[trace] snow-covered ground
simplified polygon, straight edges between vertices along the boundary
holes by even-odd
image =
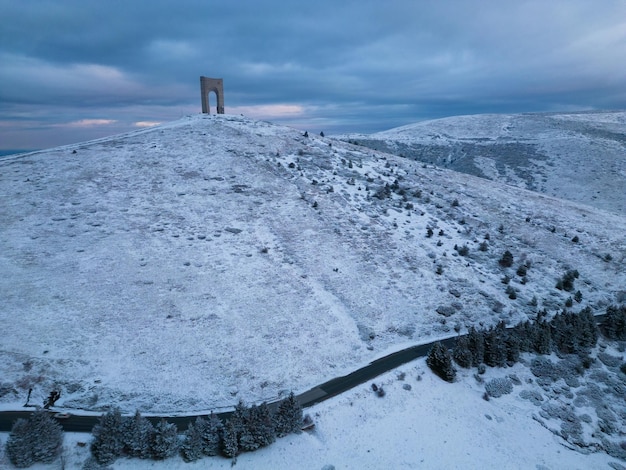
[[[439,168],[342,142],[240,117],[197,115],[147,130],[0,160],[0,327],[4,334],[0,347],[0,399],[3,409],[21,407],[31,387],[33,402],[41,401],[53,389],[61,390],[60,409],[100,411],[117,405],[127,412],[184,412],[218,410],[243,400],[249,403],[272,399],[289,390],[302,391],[403,346],[463,331],[467,326],[533,318],[539,308],[557,312],[572,294],[555,289],[556,281],[570,268],[581,272],[575,286],[584,298],[575,308],[590,306],[597,312],[626,298],[626,222],[624,215]],[[302,449],[329,457],[311,461],[311,468],[319,468],[347,449],[363,449],[344,462],[364,468],[379,442],[411,434],[387,429],[395,422],[381,411],[387,406],[391,417],[405,409],[420,410],[420,403],[433,393],[428,410],[412,425],[410,464],[440,454],[463,469],[480,464],[481,452],[469,451],[467,467],[445,447],[430,449],[436,437],[428,430],[456,426],[460,447],[469,447],[477,430],[467,431],[468,417],[435,418],[445,404],[464,403],[466,382],[412,394],[393,384],[388,398],[369,408],[370,395],[358,390],[315,408],[321,419],[315,435],[290,437],[259,453],[239,459],[279,458],[303,460]],[[477,420],[489,446],[520,423],[506,410],[486,412],[494,405],[479,398]],[[339,429],[343,415],[360,407],[369,413],[368,426],[354,425],[354,434],[324,429]],[[506,249],[514,253],[514,267],[504,270],[497,262]],[[501,456],[524,453],[522,446],[504,449]],[[524,280],[515,270],[522,263],[530,267]],[[544,436],[529,419],[530,435]],[[460,256],[454,246],[469,248],[468,256]],[[508,286],[516,290],[516,299],[509,299]],[[426,376],[413,390],[430,383]],[[389,466],[402,469],[401,459]],[[351,399],[357,408],[344,406]]]
[[[543,420],[540,416],[541,408],[519,394],[524,390],[543,390],[527,381],[533,377],[522,363],[507,369],[488,369],[483,380],[514,374],[522,381],[511,394],[487,401],[482,398],[485,384],[479,384],[471,375],[476,371],[462,371],[456,383],[448,384],[432,374],[422,359],[380,376],[375,382],[385,388],[386,394],[382,399],[373,394],[369,383],[307,410],[315,420],[315,430],[279,439],[269,447],[237,457],[235,468],[262,470],[286,469],[319,470],[331,465],[337,470],[390,468],[397,469],[524,469],[561,470],[620,469],[624,462],[600,452],[581,452],[547,428],[559,429],[560,423]],[[206,458],[187,464],[179,456],[162,462],[119,459],[111,466],[115,469],[225,469],[233,468],[231,460],[219,457]],[[80,468],[89,455],[88,448],[90,437],[84,434],[66,433],[63,456],[67,468]],[[58,461],[49,465],[34,465],[33,470],[58,468]],[[0,466],[7,461],[0,458]]]
[[[499,181],[626,215],[626,111],[608,111],[603,112],[503,114],[458,116],[413,124],[369,135],[357,134],[341,136],[344,140],[355,141],[367,146],[443,167]]]

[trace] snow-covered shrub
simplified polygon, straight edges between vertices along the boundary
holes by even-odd
[[[300,404],[293,393],[291,392],[288,398],[281,401],[273,418],[276,435],[282,437],[290,433],[296,432],[300,432],[303,417],[302,408]]]
[[[538,392],[534,390],[523,390],[519,393],[520,398],[529,400],[530,402],[536,406],[540,406],[541,402],[544,400],[542,395]]]
[[[495,378],[491,380],[485,384],[485,389],[488,395],[492,397],[497,398],[505,394],[511,393],[513,389],[513,384],[511,380],[507,377],[503,378]]]
[[[532,374],[536,376],[538,380],[536,381],[541,385],[548,385],[554,381],[558,380],[559,376],[557,369],[550,359],[543,357],[534,358],[531,362],[531,367],[530,367]]]
[[[62,428],[47,412],[41,411],[37,411],[32,414],[28,420],[18,419],[13,426],[6,444],[6,449],[7,455],[12,463],[19,468],[25,468],[37,462],[48,463],[52,462],[58,455],[62,445],[63,437]]]
[[[599,352],[597,357],[602,363],[608,367],[615,367],[619,366],[622,362],[622,358],[620,357],[610,355],[604,352]]]

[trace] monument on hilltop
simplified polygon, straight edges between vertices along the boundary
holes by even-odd
[[[200,78],[201,92],[202,113],[210,114],[209,99],[208,97],[209,93],[214,92],[217,98],[217,114],[224,114],[223,78],[211,78],[202,76]]]

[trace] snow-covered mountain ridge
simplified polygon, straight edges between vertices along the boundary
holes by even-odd
[[[62,389],[61,407],[100,410],[116,404],[126,411],[195,411],[230,406],[240,398],[250,402],[270,399],[287,390],[303,390],[404,345],[452,334],[471,325],[533,318],[538,309],[559,310],[574,293],[555,289],[556,281],[570,268],[581,272],[574,288],[583,294],[577,309],[588,305],[598,311],[625,298],[626,221],[623,215],[458,173],[327,138],[302,136],[299,131],[237,116],[198,115],[148,130],[0,160],[0,194],[4,202],[0,215],[0,326],[5,333],[1,348],[4,403],[21,403],[30,387],[38,401],[53,388]],[[516,260],[511,268],[502,268],[497,261],[507,249]],[[525,277],[515,273],[520,264],[528,268]]]
[[[626,211],[626,112],[621,111],[599,112],[504,114],[459,116],[417,123],[369,135],[357,134],[341,136],[342,139],[442,167],[499,181],[625,215]]]

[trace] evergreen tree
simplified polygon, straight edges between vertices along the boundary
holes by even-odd
[[[554,316],[550,323],[551,340],[554,347],[559,351],[565,353],[573,353],[575,349],[575,343],[576,345],[575,336],[576,332],[571,327],[571,323],[568,319],[568,312],[564,312]]]
[[[473,360],[471,350],[470,352],[469,346],[470,342],[467,336],[461,336],[457,338],[456,344],[453,350],[453,357],[455,361],[459,366],[464,368],[468,368],[472,367]]]
[[[151,422],[146,418],[141,415],[137,410],[133,418],[126,419],[123,428],[124,451],[128,456],[147,459],[151,457],[151,445],[154,439],[154,428]]]
[[[21,468],[29,466],[36,462],[48,463],[54,460],[58,453],[62,444],[63,435],[61,426],[57,423],[44,411],[39,410],[30,415],[28,420],[22,419],[18,419],[13,426],[7,442],[6,448],[9,458],[14,465]]]
[[[29,420],[29,424],[32,442],[32,451],[35,462],[49,463],[53,461],[57,456],[61,448],[63,439],[62,427],[51,417],[49,413],[42,411],[36,411],[31,416]]]
[[[210,456],[214,456],[219,454],[221,439],[222,438],[223,424],[219,417],[212,412],[208,419],[204,421],[204,425],[201,433],[203,444],[202,450],[205,455]]]
[[[503,324],[498,324],[497,328],[491,328],[484,336],[484,360],[485,364],[491,367],[502,367],[506,365],[507,353],[504,338],[505,333]]]
[[[223,431],[222,448],[222,452],[225,456],[233,458],[239,454],[238,425],[231,419],[225,423]]]
[[[277,410],[274,416],[274,423],[276,435],[282,437],[290,433],[296,432],[300,432],[302,424],[303,416],[302,408],[292,391],[290,395],[279,403]]]
[[[150,447],[152,457],[159,460],[168,458],[176,454],[179,449],[178,431],[176,425],[168,422],[162,419],[153,430],[152,441]]]
[[[621,340],[626,340],[626,306],[624,305],[620,307],[611,305],[607,307],[606,314],[601,326],[602,332],[608,339]]]
[[[472,326],[469,330],[467,335],[468,341],[468,346],[470,351],[472,355],[472,366],[476,367],[483,363],[484,359],[484,332],[477,330]]]
[[[260,447],[264,447],[269,445],[275,441],[276,436],[273,418],[268,406],[265,402],[257,407],[252,407],[250,411],[251,418],[250,421],[251,430],[256,444]]]
[[[452,357],[448,349],[440,342],[435,342],[428,355],[426,362],[433,372],[446,381],[453,382],[456,375],[456,371],[452,362]]]
[[[32,450],[32,438],[28,421],[20,418],[13,425],[6,444],[6,452],[9,459],[13,465],[19,468],[25,468],[33,465],[35,461]]]
[[[124,448],[123,434],[124,428],[124,421],[118,408],[103,415],[94,427],[92,431],[94,438],[91,444],[91,451],[96,460],[101,464],[108,464],[114,461],[118,456],[122,455]]]
[[[508,363],[514,364],[518,362],[520,358],[521,350],[521,341],[519,335],[519,330],[515,328],[506,331],[505,338],[506,359]]]
[[[598,338],[598,329],[596,320],[590,307],[587,307],[579,313],[581,324],[582,335],[581,338],[581,345],[586,348],[593,348],[597,344]]]
[[[499,261],[500,266],[505,267],[511,267],[513,264],[514,258],[511,252],[507,250],[506,250]]]
[[[239,443],[241,451],[253,451],[261,447],[262,440],[261,436],[262,432],[260,421],[261,421],[260,413],[257,406],[253,405],[242,413],[242,421],[241,432],[239,436]]]
[[[203,456],[203,450],[204,444],[202,434],[202,429],[204,428],[203,419],[199,416],[194,423],[189,423],[187,430],[185,432],[183,441],[180,450],[182,458],[187,462],[195,461],[199,459]]]
[[[551,332],[550,325],[544,320],[540,320],[535,322],[533,330],[533,350],[538,354],[550,354],[552,345],[551,340]]]

